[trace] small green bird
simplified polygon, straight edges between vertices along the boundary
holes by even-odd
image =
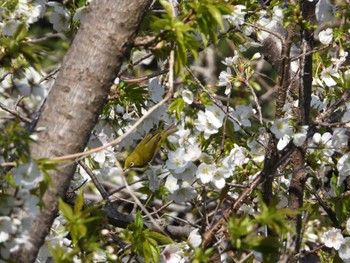
[[[175,125],[171,125],[170,127],[165,130],[161,131],[159,130],[153,133],[147,134],[139,143],[131,154],[126,158],[124,166],[124,172],[127,168],[136,167],[142,167],[146,165],[152,161],[159,151],[163,143],[168,136],[178,131],[177,127]]]

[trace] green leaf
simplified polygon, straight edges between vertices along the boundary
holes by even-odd
[[[260,214],[256,215],[255,219],[257,223],[264,225],[265,225],[280,235],[281,235],[287,232],[293,232],[293,228],[292,228],[288,219],[287,216],[291,216],[296,215],[301,213],[301,211],[297,210],[293,210],[285,208],[286,209],[278,209],[274,206],[268,206],[263,202],[261,196],[260,198],[259,205],[261,212]]]
[[[222,15],[219,9],[214,5],[208,5],[208,7],[207,7],[209,12],[218,24],[220,25],[221,29],[224,29],[223,21],[222,20]]]
[[[178,98],[176,99],[169,105],[168,110],[171,112],[175,111],[177,118],[179,119],[181,118],[181,114],[185,104],[184,100],[182,98]]]
[[[141,229],[142,231],[143,227],[143,220],[140,212],[138,212],[135,217],[135,225],[137,229]]]
[[[152,261],[150,262],[159,262],[159,258],[160,252],[158,246],[154,245],[156,246],[151,245],[150,248],[150,253]]]
[[[169,2],[165,0],[161,0],[159,1],[166,11],[169,16],[172,17],[173,15],[172,7],[171,6]]]
[[[234,248],[239,249],[244,249],[250,246],[244,241],[246,240],[242,237],[244,237],[249,235],[250,233],[249,229],[252,229],[254,224],[252,220],[245,216],[242,218],[238,218],[240,217],[233,216],[230,220],[228,226],[230,237],[231,242]]]
[[[255,241],[256,243],[253,244],[253,248],[263,253],[267,253],[271,252],[276,253],[278,252],[281,245],[280,240],[279,242],[278,238],[270,236],[271,237],[263,237],[259,236]]]
[[[74,209],[74,213],[76,214],[80,213],[83,207],[84,203],[84,198],[83,191],[80,191],[75,201]]]
[[[151,262],[152,256],[152,250],[151,246],[152,247],[150,243],[146,242],[144,242],[143,245],[142,252],[146,263]],[[157,262],[159,261],[155,261],[153,262]]]
[[[165,244],[170,244],[171,242],[171,240],[166,236],[160,233],[152,231],[150,231],[148,235],[150,237],[154,239],[158,242]]]
[[[322,250],[320,250],[319,253],[319,258],[322,263],[328,263],[343,262],[341,261],[337,261],[335,257],[337,256],[333,255],[330,255],[330,253]]]
[[[333,201],[335,205],[335,210],[336,216],[339,221],[340,225],[341,224],[347,219],[350,205],[350,197],[348,196],[343,196],[341,197],[335,197]]]
[[[249,81],[250,84],[255,90],[260,91],[261,89],[261,88],[260,84],[255,81]]]
[[[73,218],[74,215],[73,210],[70,206],[61,199],[59,199],[59,209],[62,213],[64,217],[68,220]]]

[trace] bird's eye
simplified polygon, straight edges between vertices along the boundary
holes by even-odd
[[[129,167],[133,167],[134,166],[134,162],[130,162]]]

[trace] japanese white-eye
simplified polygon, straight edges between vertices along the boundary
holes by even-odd
[[[126,158],[124,166],[124,171],[128,168],[135,167],[142,167],[146,165],[152,161],[159,151],[163,143],[168,136],[174,133],[178,130],[174,124],[168,128],[164,130],[157,130],[156,132],[147,134],[138,144],[132,153]]]

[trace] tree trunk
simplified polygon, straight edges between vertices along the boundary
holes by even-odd
[[[36,128],[42,130],[38,134],[39,138],[37,143],[31,145],[31,152],[34,159],[50,158],[83,151],[107,97],[110,88],[119,70],[124,58],[128,56],[130,48],[144,13],[152,0],[98,0],[91,3],[89,11],[70,48],[64,59],[60,72],[52,89],[48,96]],[[57,171],[49,172],[53,182],[43,197],[44,206],[39,215],[35,218],[30,230],[30,240],[19,249],[12,257],[13,262],[34,262],[38,252],[48,233],[58,210],[58,198],[64,196],[77,165],[72,162],[58,165]]]

